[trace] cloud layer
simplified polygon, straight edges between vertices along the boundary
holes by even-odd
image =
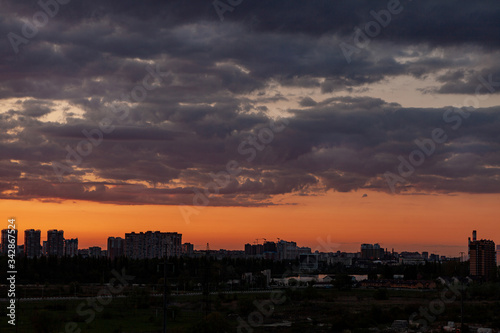
[[[22,28],[34,19],[33,15],[43,10],[36,1],[4,1],[0,22],[0,72],[0,198],[28,200],[87,200],[123,204],[192,204],[195,193],[203,193],[216,174],[222,175],[230,161],[237,161],[239,171],[216,190],[220,194],[210,196],[209,205],[272,205],[274,196],[284,194],[314,195],[329,190],[345,192],[361,189],[391,191],[386,180],[387,171],[399,176],[400,157],[408,160],[413,151],[420,149],[414,140],[432,140],[433,130],[440,128],[446,136],[414,171],[397,184],[397,189],[406,193],[444,192],[500,193],[500,107],[482,105],[500,92],[500,68],[498,61],[500,42],[500,4],[492,1],[468,2],[400,1],[401,11],[364,47],[356,43],[355,28],[364,29],[392,1],[337,2],[331,1],[274,1],[263,4],[247,1],[224,13],[223,23],[210,1],[75,1],[50,7],[54,15],[28,39]],[[415,95],[457,95],[457,106],[475,106],[462,109],[441,108],[405,107],[396,101],[362,95],[381,85],[396,89],[395,80],[409,78],[426,84],[415,90]],[[357,48],[348,64],[340,46],[342,42]],[[11,32],[25,40],[13,48]]]

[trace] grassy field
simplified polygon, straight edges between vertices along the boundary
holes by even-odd
[[[198,332],[206,327],[208,332],[235,332],[243,320],[250,328],[252,323],[262,320],[261,324],[268,325],[290,322],[291,327],[252,327],[253,332],[327,332],[349,330],[356,332],[363,332],[370,327],[384,328],[391,324],[393,320],[408,320],[409,316],[421,307],[428,307],[431,301],[440,296],[438,292],[403,291],[395,290],[384,292],[358,289],[350,291],[305,289],[285,292],[286,300],[283,304],[276,305],[269,313],[261,313],[270,307],[259,310],[254,302],[270,305],[270,293],[250,294],[229,294],[211,295],[210,300],[210,316],[205,318],[203,296],[176,296],[169,299],[168,332]],[[92,311],[80,304],[86,300],[21,302],[17,309],[17,332],[64,332],[66,325],[71,322],[77,323],[68,332],[120,332],[160,332],[163,324],[162,297],[145,297],[139,298],[115,298],[100,311]],[[496,313],[500,313],[500,301],[481,301],[469,300],[465,307],[474,317],[475,322],[487,324]],[[436,325],[452,320],[459,321],[460,305],[457,301],[446,306],[446,310],[431,324]],[[4,302],[1,306],[0,332],[16,332],[7,322]]]

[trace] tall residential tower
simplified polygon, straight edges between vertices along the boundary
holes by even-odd
[[[30,258],[39,257],[41,254],[41,247],[40,243],[41,235],[41,230],[28,229],[26,231],[25,229],[24,248],[24,252],[26,257]]]
[[[473,237],[472,241],[469,237],[469,245],[470,271],[470,275],[482,278],[486,280],[490,280],[496,273],[496,263],[495,244],[493,241],[484,239],[478,240],[476,238],[476,232],[474,229],[473,233]]]

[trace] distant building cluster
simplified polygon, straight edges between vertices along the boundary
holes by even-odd
[[[18,236],[16,232],[16,244],[18,254],[31,258],[39,257],[43,255],[60,257],[65,256],[76,256],[78,253],[78,239],[64,239],[64,230],[47,230],[47,240],[41,244],[41,230],[28,229],[24,231],[24,245],[17,246]],[[6,228],[1,232],[2,248],[2,253],[6,253],[4,246],[6,247],[7,243],[8,232]]]
[[[416,265],[423,264],[428,261],[436,262],[449,261],[459,261],[461,258],[448,258],[445,256],[440,256],[437,254],[430,254],[427,252],[409,252],[405,251],[400,253],[384,249],[378,244],[361,244],[359,252],[350,253],[338,251],[336,252],[320,252],[316,251],[314,254],[318,256],[317,258],[319,267],[322,265],[341,265],[349,267],[369,268],[378,263],[388,265]],[[301,267],[304,258],[300,257]],[[311,263],[311,258],[306,259]]]
[[[71,257],[78,256],[95,258],[104,257],[111,259],[122,257],[133,259],[148,259],[185,256],[198,257],[207,255],[218,258],[230,257],[235,258],[260,258],[272,260],[298,260],[302,271],[314,271],[326,265],[339,265],[366,268],[378,263],[389,265],[417,265],[429,262],[456,261],[464,261],[463,257],[449,258],[432,253],[424,252],[409,252],[405,251],[400,253],[382,248],[378,243],[372,244],[363,243],[360,247],[360,252],[348,253],[339,251],[335,252],[312,252],[311,248],[297,246],[296,242],[279,239],[275,242],[262,238],[256,239],[253,244],[248,243],[244,245],[244,251],[221,250],[210,250],[208,243],[206,250],[195,250],[192,243],[182,243],[182,234],[175,232],[166,232],[154,231],[125,233],[124,238],[118,237],[108,237],[106,251],[97,246],[82,249],[78,249],[78,238],[72,239],[64,239],[64,230],[47,230],[47,240],[41,244],[41,230],[27,229],[24,233],[24,245],[17,246],[17,229],[15,234],[18,253],[30,258],[34,258],[42,256]],[[490,279],[496,273],[497,258],[500,258],[500,245],[495,247],[494,241],[484,239],[478,240],[475,229],[468,243],[468,252],[470,263],[470,277],[486,280]],[[1,253],[8,253],[8,228],[1,231]],[[263,244],[258,243],[260,239],[264,240]]]
[[[279,240],[278,242],[266,241],[262,244],[258,244],[258,240],[256,240],[255,244],[251,244],[247,243],[244,247],[246,256],[250,256],[261,257],[266,259],[277,260],[291,260],[296,259],[302,254],[311,254],[311,248],[307,247],[298,247],[296,242],[291,242],[283,240]]]
[[[258,238],[254,244],[245,244],[245,256],[260,257],[268,259],[285,260],[290,260],[299,259],[300,266],[301,270],[308,271],[312,271],[316,270],[324,265],[333,265],[338,264],[349,267],[352,266],[363,268],[368,268],[378,263],[389,265],[419,265],[428,262],[463,261],[464,257],[448,257],[433,253],[425,252],[412,252],[404,251],[399,253],[382,248],[378,243],[372,244],[361,244],[360,248],[360,252],[348,253],[339,251],[335,252],[322,252],[316,251],[312,253],[310,248],[298,247],[296,243],[281,240],[276,243],[266,241],[262,244],[258,244]],[[476,231],[473,232],[473,241],[469,240],[470,275],[477,278],[488,279],[496,270],[496,257],[499,257],[500,246],[496,246],[496,254],[495,251],[495,243],[490,240],[476,240]]]
[[[361,244],[360,252],[348,253],[339,251],[335,252],[323,252],[315,251],[313,254],[310,247],[298,247],[296,242],[281,240],[277,242],[271,242],[262,238],[265,242],[261,244],[257,242],[261,239],[256,239],[253,245],[249,243],[245,244],[245,257],[257,257],[274,260],[299,260],[300,269],[304,271],[313,271],[325,265],[333,265],[338,264],[349,267],[353,266],[365,268],[371,266],[376,262],[392,265],[412,265],[423,264],[427,261],[431,261],[438,262],[450,260],[459,260],[459,258],[449,258],[426,252],[402,252],[400,253],[384,249],[378,244]]]
[[[17,245],[18,236],[16,229],[15,238],[15,243],[18,255],[23,255],[29,258],[34,258],[42,256],[69,257],[79,256],[92,258],[107,257],[112,259],[124,256],[134,259],[141,259],[162,258],[165,256],[181,256],[183,253],[190,254],[194,253],[194,245],[187,243],[182,245],[182,234],[174,232],[168,232],[150,231],[137,233],[133,232],[125,234],[125,238],[117,237],[108,237],[107,250],[103,250],[98,246],[93,246],[86,249],[78,249],[78,238],[70,239],[64,239],[64,230],[47,230],[47,240],[41,242],[41,230],[27,229],[24,235],[24,245]],[[8,254],[8,229],[1,230],[1,253]]]

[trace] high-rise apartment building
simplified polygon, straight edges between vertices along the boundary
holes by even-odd
[[[361,244],[361,258],[364,259],[379,259],[383,257],[384,255],[384,250],[385,249],[381,248],[379,244]]]
[[[118,258],[125,255],[124,254],[125,241],[123,238],[119,237],[109,237],[107,243],[107,254],[108,258],[113,259]]]
[[[11,235],[10,240],[14,239],[12,237],[14,236],[15,241],[14,244],[14,250],[16,254],[17,252],[17,242],[18,238],[17,229],[3,229],[1,232],[1,249],[3,254],[7,256],[9,248],[8,245],[11,244],[9,240],[9,235]]]
[[[41,237],[41,230],[28,229],[26,231],[25,229],[24,248],[24,252],[26,257],[31,258],[39,257],[41,254],[41,247],[40,243]]]
[[[168,233],[156,231],[156,232],[149,231],[145,233],[142,232],[138,233],[133,232],[125,234],[125,255],[130,258],[137,259],[144,259],[161,258],[165,256],[169,257],[174,256],[180,256],[182,253],[182,234],[174,233]]]
[[[296,242],[291,242],[283,240],[279,240],[277,244],[277,248],[278,256],[279,260],[293,260],[297,258],[299,254]]]
[[[182,234],[169,232],[171,233],[165,233],[166,235],[166,239],[167,251],[166,255],[169,257],[173,256],[178,257],[182,255]]]
[[[469,238],[469,245],[470,271],[470,275],[483,278],[483,279],[487,280],[491,279],[496,272],[496,265],[495,244],[493,241],[484,239],[478,240],[476,238],[476,232],[474,229],[473,234],[473,239]]]
[[[64,240],[64,252],[65,256],[71,257],[78,256],[78,238],[74,239],[68,239]]]
[[[275,242],[267,241],[263,243],[264,248],[264,252],[277,252],[277,247]]]
[[[245,255],[262,255],[264,252],[264,246],[261,244],[251,244],[247,243],[246,245],[245,243]]]
[[[194,252],[194,245],[190,243],[186,243],[182,244],[182,253],[186,255],[192,255]]]
[[[263,252],[263,257],[266,259],[273,260],[277,260],[278,258],[277,246],[275,242],[267,241],[265,241],[263,245],[264,253]]]
[[[89,257],[93,258],[97,258],[101,257],[102,251],[101,247],[95,246],[93,247],[89,247],[88,252]]]
[[[64,231],[62,230],[48,230],[47,233],[47,240],[46,247],[47,247],[46,251],[47,251],[46,255],[51,256],[55,256],[62,257],[64,254]]]

